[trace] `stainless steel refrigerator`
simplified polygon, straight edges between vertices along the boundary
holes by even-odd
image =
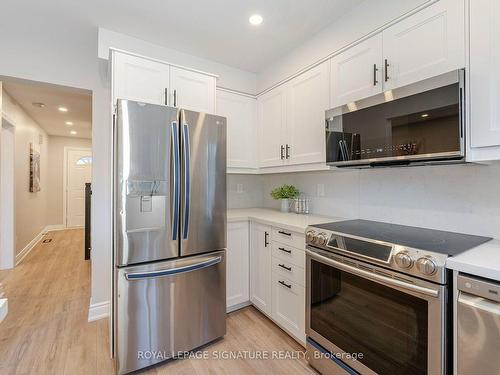
[[[198,347],[225,335],[226,294],[225,283],[226,214],[226,119],[218,116],[159,105],[148,104],[125,100],[118,100],[114,130],[114,245],[113,310],[113,347],[117,372],[121,374],[149,366]]]

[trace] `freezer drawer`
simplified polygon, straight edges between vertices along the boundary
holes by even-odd
[[[225,278],[225,250],[204,255],[146,265],[117,269],[116,273],[118,293],[116,299],[115,353],[117,354],[117,372],[123,374],[149,366],[175,356],[180,352],[189,351],[225,335],[226,331],[225,317],[226,313]]]
[[[500,283],[492,282],[488,280],[459,275],[457,283],[459,294],[457,305],[457,375],[480,374],[500,374],[500,359],[499,355],[500,341]]]

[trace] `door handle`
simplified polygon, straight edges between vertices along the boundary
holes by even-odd
[[[377,76],[378,69],[376,64],[373,64],[373,84],[375,87],[378,83]]]
[[[289,154],[290,148],[290,147],[287,143],[286,146],[286,159],[289,159],[290,157],[290,152]]]
[[[282,232],[281,230],[277,232],[280,234],[282,234],[287,236],[291,236],[291,233],[283,231]]]
[[[265,232],[265,235],[264,240],[265,244],[264,244],[266,248],[269,244],[268,238],[269,234],[266,230]]]
[[[173,94],[173,106],[176,107],[177,107],[177,93],[176,89],[174,89]]]
[[[177,122],[173,121],[171,124],[171,174],[172,188],[173,190],[171,196],[171,220],[172,240],[177,240],[179,229],[179,219],[180,183],[179,179],[180,175],[179,144],[178,133],[178,129]]]
[[[174,268],[170,268],[162,270],[145,272],[131,273],[125,273],[126,280],[133,280],[148,279],[167,276],[170,276],[188,272],[198,270],[215,265],[221,262],[221,257],[217,255],[217,257],[198,263],[188,265]]]
[[[183,217],[183,239],[187,239],[189,233],[190,211],[190,187],[191,183],[190,178],[190,147],[189,128],[187,123],[183,123],[183,165],[184,187]]]
[[[288,271],[290,271],[293,269],[290,267],[288,267],[283,264],[278,264],[278,266]]]
[[[390,66],[387,59],[385,59],[384,64],[385,80],[386,83],[389,79],[388,72],[388,67]]]
[[[168,105],[168,99],[169,93],[168,88],[165,88],[164,91],[164,104],[167,105]]]
[[[283,160],[284,158],[284,147],[282,144],[280,147],[280,159]]]
[[[284,248],[285,247],[279,247],[278,249],[286,253],[291,254],[292,251]]]
[[[279,280],[278,282],[282,285],[288,288],[289,289],[291,289],[291,284],[288,284],[283,281]]]

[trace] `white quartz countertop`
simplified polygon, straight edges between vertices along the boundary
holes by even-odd
[[[277,226],[291,231],[304,233],[307,226],[311,225],[336,221],[346,220],[345,218],[331,217],[313,215],[309,214],[283,213],[277,210],[260,208],[250,208],[246,209],[229,209],[227,212],[227,222],[233,222],[249,220],[255,221],[263,224]]]
[[[473,275],[500,281],[500,239],[494,239],[456,256],[448,259],[446,264],[447,268]]]

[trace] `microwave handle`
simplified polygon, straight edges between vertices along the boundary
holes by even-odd
[[[402,288],[419,294],[437,298],[439,297],[439,291],[409,283],[360,269],[337,261],[318,254],[310,250],[306,249],[306,254],[312,258],[332,266],[343,271],[377,282],[390,286]]]

